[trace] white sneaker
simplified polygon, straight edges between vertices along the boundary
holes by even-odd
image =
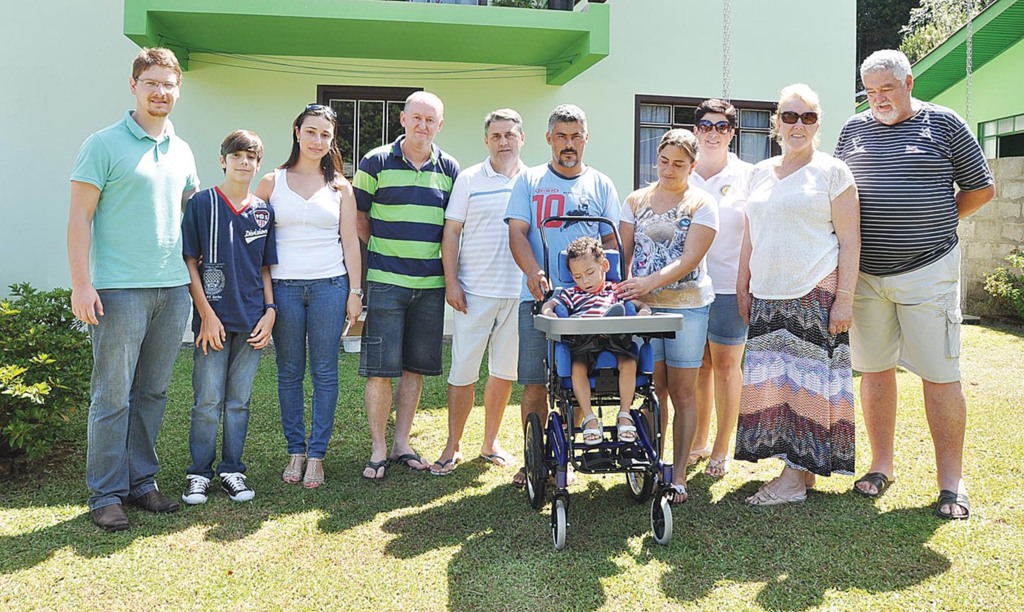
[[[182,495],[182,501],[190,505],[197,505],[205,503],[208,498],[208,491],[211,480],[200,475],[188,475],[185,489]]]
[[[251,501],[255,495],[254,491],[248,487],[245,483],[246,478],[244,474],[236,472],[234,473],[223,473],[219,474],[221,481],[221,487],[228,495],[232,501],[239,502]]]

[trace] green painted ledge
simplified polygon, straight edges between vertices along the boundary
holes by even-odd
[[[547,84],[563,85],[609,54],[610,8],[605,4],[589,4],[589,11],[577,12],[412,3],[377,0],[309,0],[289,2],[281,0],[124,0],[124,34],[140,46],[163,46],[174,50],[186,71],[190,53],[228,53],[235,54],[457,62],[462,63],[545,67]]]

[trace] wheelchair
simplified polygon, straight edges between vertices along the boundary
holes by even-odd
[[[639,503],[650,502],[650,519],[654,540],[663,546],[671,540],[673,524],[670,502],[672,495],[672,464],[663,462],[659,450],[663,434],[661,430],[661,409],[654,391],[652,338],[673,337],[683,326],[683,315],[664,314],[636,318],[632,305],[627,306],[626,315],[597,318],[568,318],[563,306],[557,318],[538,314],[542,301],[535,305],[534,324],[547,338],[547,385],[549,409],[545,425],[535,412],[527,416],[524,439],[527,499],[534,510],[544,506],[546,489],[552,483],[551,530],[555,550],[563,550],[566,544],[570,495],[567,489],[567,472],[570,462],[577,472],[591,474],[624,473],[626,478],[628,494]],[[592,407],[601,424],[603,441],[594,445],[585,444],[575,418],[578,407],[572,388],[570,350],[561,340],[568,335],[629,334],[634,336],[633,349],[638,358],[634,402],[630,412],[637,430],[635,442],[619,441],[615,425],[605,425],[602,410],[609,405],[619,410],[618,371],[617,356],[607,351],[600,352],[589,374]],[[553,286],[545,301],[561,288],[574,283],[568,268],[565,250],[558,254],[558,274],[550,274],[546,230],[551,223],[584,222],[610,226],[620,249],[621,243],[615,224],[603,217],[556,216],[545,219],[541,226],[545,271]],[[617,250],[605,250],[610,265],[607,280],[616,282],[625,277],[625,263]]]

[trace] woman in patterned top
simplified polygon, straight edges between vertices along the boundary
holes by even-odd
[[[718,229],[718,212],[713,198],[705,192],[690,185],[689,178],[695,166],[699,144],[694,134],[688,130],[676,129],[666,133],[658,146],[657,182],[628,195],[623,207],[620,224],[624,255],[630,265],[632,277],[618,286],[623,299],[643,298],[657,312],[676,313],[684,315],[684,328],[672,339],[656,339],[652,341],[656,364],[654,373],[656,392],[661,405],[666,406],[670,396],[673,408],[673,504],[686,502],[686,465],[697,429],[696,383],[704,352],[710,305],[714,298],[712,283],[707,273],[705,257]],[[662,412],[662,429],[667,428],[668,410]]]
[[[749,323],[735,458],[750,461],[773,457],[785,460],[783,472],[746,499],[750,505],[764,506],[804,501],[816,475],[852,474],[854,465],[854,412],[848,331],[852,321],[852,303],[857,280],[860,246],[858,197],[852,174],[843,162],[816,150],[821,110],[817,94],[803,83],[784,87],[773,122],[784,153],[755,165],[745,184],[747,224],[737,280],[737,299],[741,314]]]

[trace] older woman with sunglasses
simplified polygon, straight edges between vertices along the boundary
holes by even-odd
[[[860,250],[858,197],[852,174],[844,163],[817,150],[821,112],[818,94],[802,83],[783,88],[773,122],[784,153],[755,165],[745,183],[747,226],[740,258],[737,292],[740,313],[749,323],[735,458],[755,462],[772,456],[786,462],[781,474],[746,499],[750,505],[763,506],[805,501],[816,475],[854,474],[854,414],[849,337]]]
[[[707,254],[707,268],[714,287],[715,299],[710,306],[707,340],[696,389],[698,424],[693,450],[690,454],[689,464],[708,457],[705,473],[713,478],[720,478],[728,472],[730,446],[735,429],[742,385],[741,365],[748,326],[739,315],[736,296],[736,281],[745,225],[745,197],[741,185],[752,166],[729,151],[737,123],[737,112],[734,106],[722,99],[708,99],[696,108],[694,131],[700,144],[700,154],[690,180],[692,184],[710,194],[717,202],[719,214],[719,229]],[[717,417],[717,431],[713,446],[708,445],[712,403]]]
[[[351,184],[343,177],[341,156],[335,140],[336,114],[329,106],[309,104],[293,122],[291,155],[286,162],[259,182],[256,195],[271,203],[275,216],[279,265],[270,267],[278,313],[273,333],[278,373],[278,392],[282,425],[290,459],[281,477],[288,483],[302,482],[306,488],[317,488],[325,482],[322,463],[333,429],[339,391],[338,370],[340,340],[346,319],[353,324],[361,312],[361,261],[356,226],[356,202]],[[304,415],[304,384],[307,350],[313,387],[311,428],[307,443]]]

